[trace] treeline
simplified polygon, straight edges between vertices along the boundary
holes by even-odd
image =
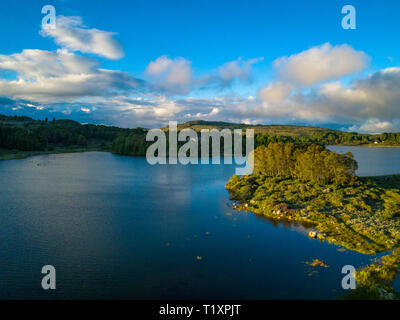
[[[140,128],[136,128],[124,133],[120,133],[115,139],[112,144],[111,151],[114,153],[122,155],[144,156],[146,155],[146,151],[148,147],[151,143],[146,141],[146,136],[147,130]]]
[[[354,179],[356,171],[358,167],[357,162],[353,159],[353,155],[349,152],[345,154],[339,154],[328,150],[322,146],[313,144],[308,146],[295,145],[291,142],[284,143],[280,142],[276,143],[275,142],[265,146],[261,146],[255,149],[254,154],[254,173],[274,177],[290,178],[322,184],[331,183],[345,184],[350,182]]]
[[[325,133],[317,132],[307,136],[294,137],[290,136],[280,136],[264,134],[255,134],[254,147],[267,146],[272,143],[291,143],[297,146],[301,146],[318,145],[322,146],[329,145],[346,145],[353,146],[378,143],[388,145],[400,145],[400,133],[385,133],[378,135],[368,135],[353,133],[339,132]],[[123,155],[131,155],[144,156],[148,146],[152,143],[146,142],[146,137],[147,130],[141,129],[133,129],[119,134],[112,144],[112,152]],[[220,151],[222,156],[224,150],[224,140],[220,139]],[[198,153],[200,156],[201,142],[200,135],[198,132]],[[244,137],[242,143],[244,152],[246,145],[246,141]],[[178,142],[178,148],[184,144],[184,142]],[[211,139],[210,141],[210,153],[211,151]],[[168,132],[166,134],[168,139]]]
[[[27,151],[45,151],[60,147],[96,147],[122,155],[131,155],[144,156],[151,142],[146,142],[147,129],[138,128],[134,129],[125,129],[103,125],[83,124],[67,119],[55,120],[36,120],[23,116],[8,116],[0,115],[0,149],[5,149]],[[329,130],[314,130],[306,127],[300,136],[290,136],[260,133],[256,134],[254,144],[255,148],[262,146],[267,146],[273,143],[291,143],[297,146],[322,145],[363,145],[367,144],[386,145],[400,145],[400,133],[384,133],[377,135],[362,134]],[[237,128],[244,125],[221,123],[226,126]],[[221,138],[220,149],[222,155],[224,150],[224,142]],[[209,124],[210,129],[214,123],[222,126],[220,122],[216,123],[200,122]],[[178,147],[182,146],[185,142],[178,142]],[[243,139],[243,150],[245,150],[245,139]],[[199,135],[199,153],[201,148]]]
[[[5,149],[27,151],[41,151],[52,150],[56,147],[69,147],[74,146],[85,147],[89,145],[102,146],[111,145],[114,140],[120,135],[127,134],[131,130],[98,125],[87,124],[83,125],[77,122],[67,119],[47,121],[49,120],[34,120],[27,117],[12,117],[0,116],[0,148]]]
[[[298,137],[270,135],[266,134],[260,134],[256,135],[255,142],[255,146],[267,145],[274,142],[292,142],[296,144],[304,144],[308,145],[312,144],[325,145],[341,145],[356,146],[370,144],[385,145],[389,145],[393,146],[400,145],[400,133],[365,134],[361,134],[353,132],[330,131],[332,132],[316,132],[309,135],[303,135]]]
[[[0,148],[9,149],[15,149],[23,151],[32,151],[37,150],[41,151],[46,149],[44,146],[35,135],[30,133],[26,130],[21,128],[14,128],[10,127],[0,126]]]

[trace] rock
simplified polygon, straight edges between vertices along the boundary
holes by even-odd
[[[314,231],[310,231],[308,234],[309,237],[312,238],[317,238],[317,232]]]
[[[327,188],[322,191],[324,194],[332,192],[332,189],[331,188]]]

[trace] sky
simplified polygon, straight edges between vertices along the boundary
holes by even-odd
[[[5,0],[0,2],[0,113],[10,115],[26,115],[37,119],[68,118],[84,123],[94,123],[134,128],[138,126],[152,128],[167,125],[169,121],[185,122],[195,120],[225,121],[253,124],[300,124],[371,133],[400,131],[400,43],[397,39],[400,28],[400,5],[398,1],[284,0],[279,1],[171,0],[51,0]],[[42,7],[51,4],[56,10],[55,29],[49,29],[42,25]],[[351,5],[355,8],[356,29],[343,29],[343,5]]]

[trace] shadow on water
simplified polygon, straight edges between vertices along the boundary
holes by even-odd
[[[315,227],[315,224],[311,223],[294,221],[290,221],[286,219],[283,218],[279,220],[271,218],[261,214],[257,214],[250,211],[247,211],[239,210],[236,212],[241,213],[252,214],[260,220],[270,224],[275,227],[282,227],[287,230],[291,230],[299,232],[303,234],[307,234],[310,231]]]

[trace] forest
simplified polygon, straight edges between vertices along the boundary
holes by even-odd
[[[22,152],[61,152],[93,150],[107,151],[123,155],[145,156],[147,148],[151,143],[145,141],[148,129],[142,128],[136,128],[132,129],[101,125],[89,124],[81,124],[75,121],[67,119],[37,120],[23,116],[10,116],[0,115],[0,155]],[[400,146],[400,133],[384,133],[376,135],[347,132],[315,127],[280,125],[263,125],[251,126],[243,124],[235,124],[223,122],[193,121],[178,125],[178,130],[190,128],[198,132],[202,129],[255,129],[255,147],[266,146],[275,143],[291,143],[295,146],[326,145],[356,145],[389,146]],[[221,149],[223,151],[224,145],[222,140]]]
[[[65,152],[77,150],[85,151],[86,149],[107,151],[124,154],[134,154],[143,155],[146,130],[141,128],[135,129],[126,129],[109,126],[89,124],[81,124],[75,121],[65,119],[55,120],[34,120],[28,117],[18,116],[9,117],[0,115],[0,153],[4,154],[19,151],[31,152],[35,151],[40,152],[65,151]]]

